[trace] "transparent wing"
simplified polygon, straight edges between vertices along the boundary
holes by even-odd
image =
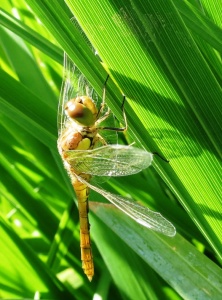
[[[63,79],[60,95],[58,113],[57,119],[58,131],[59,137],[62,132],[66,124],[67,118],[64,112],[65,103],[71,99],[80,96],[86,95],[91,97],[95,94],[93,89],[90,85],[87,80],[74,63],[68,56],[64,51]],[[70,21],[73,25],[81,34],[84,40],[85,40],[95,53],[94,49],[90,43],[76,20],[73,16]]]
[[[96,104],[98,110],[102,101],[97,94],[88,81],[65,52],[64,54],[63,80],[60,95],[57,118],[58,136],[60,136],[68,123],[68,119],[64,111],[65,103],[72,99],[78,96],[82,96],[86,95],[92,98]],[[108,144],[117,143],[117,132],[113,131],[104,130],[102,135],[105,139]],[[83,38],[91,49],[94,54],[98,57],[97,53],[84,33],[78,23],[74,16],[71,20],[71,23],[78,29],[81,34]],[[100,125],[107,127],[117,127],[115,119],[111,111],[109,117]],[[105,104],[103,113],[105,114],[109,107]],[[101,85],[101,95],[102,93],[102,87]],[[105,83],[106,78],[104,78]]]
[[[58,109],[57,122],[58,132],[58,136],[62,135],[63,131],[68,125],[69,121],[65,113],[64,109],[66,102],[76,97],[85,95],[91,97],[96,105],[99,111],[101,105],[102,99],[98,97],[98,96],[90,84],[84,76],[78,69],[69,57],[64,53],[63,81],[61,89]],[[112,130],[112,131],[108,130],[104,130],[100,133],[105,140],[106,140],[107,144],[113,144],[117,143],[118,137],[117,132]],[[112,112],[110,112],[108,118],[99,125],[103,127],[108,127],[112,128],[119,127],[114,116]],[[103,115],[108,111],[108,107],[105,103],[103,110]],[[102,86],[101,91],[102,93]]]
[[[102,147],[91,150],[82,150],[66,151],[66,161],[74,168],[75,172],[88,174],[98,176],[125,176],[137,173],[151,165],[153,158],[153,154],[141,149],[134,147],[130,146],[116,145],[108,145],[103,147]]]
[[[78,69],[69,57],[64,52],[64,57],[63,80],[60,95],[57,118],[58,136],[62,135],[64,130],[69,124],[69,120],[66,115],[64,110],[66,102],[76,97],[85,95],[91,97],[94,101],[96,105],[98,110],[99,110],[102,100],[98,96],[92,87],[81,72]],[[108,130],[104,130],[100,133],[105,140],[107,144],[113,144],[117,143],[118,137],[117,132],[112,130],[112,131]],[[112,112],[109,112],[108,118],[100,124],[100,126],[114,128],[119,126]],[[108,106],[105,104],[103,111],[105,115],[108,110]]]
[[[57,119],[58,133],[59,137],[62,132],[65,126],[66,121],[67,123],[67,118],[64,110],[65,104],[68,101],[73,98],[73,94],[75,89],[76,84],[75,83],[75,75],[74,77],[75,66],[65,53],[64,52],[64,57],[63,76],[63,80],[61,89],[59,102]]]
[[[87,185],[93,190],[102,195],[113,204],[138,223],[149,229],[159,232],[167,236],[173,237],[176,233],[176,230],[172,223],[166,219],[159,213],[153,211],[146,207],[142,206],[135,202],[133,202],[125,198],[118,195],[113,194],[95,186],[88,183],[78,176],[76,176],[79,181],[81,181]]]

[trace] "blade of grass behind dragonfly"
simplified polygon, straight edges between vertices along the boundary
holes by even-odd
[[[120,290],[124,290],[127,296],[126,299],[134,299],[139,295],[139,299],[153,299],[150,294],[152,289],[157,299],[163,299],[161,292],[157,289],[156,285],[159,279],[155,278],[155,274],[150,273],[149,267],[156,271],[170,286],[174,288],[183,299],[220,299],[222,294],[221,289],[222,285],[221,280],[222,273],[221,269],[184,239],[179,234],[173,239],[155,233],[139,226],[133,221],[114,207],[105,204],[91,203],[90,207],[96,216],[91,217],[95,235],[94,238],[108,268]],[[98,218],[105,222],[107,226],[103,226]],[[141,262],[138,256],[142,258],[144,262]],[[124,261],[119,257],[124,256]],[[126,243],[130,248],[126,249]],[[151,287],[148,289],[148,281]],[[174,300],[177,295],[173,295]]]
[[[124,230],[120,233],[120,239],[114,232],[111,225],[102,223],[105,221],[99,212],[99,219],[95,214],[90,214],[90,221],[93,229],[92,234],[94,241],[96,244],[112,277],[120,292],[123,299],[139,299],[143,300],[150,299],[165,299],[167,292],[159,288],[162,283],[162,280],[148,265],[144,266],[144,262],[138,255],[138,249],[134,252],[132,249],[132,245],[126,245],[121,234],[122,233],[124,236]],[[97,203],[90,203],[90,206],[96,214]],[[107,206],[100,203],[102,211],[104,207],[106,211]],[[111,222],[118,221],[111,217]],[[107,211],[109,213],[109,205]],[[133,237],[133,229],[131,238]],[[101,223],[100,217],[103,221]],[[136,223],[132,221],[133,223],[137,225]]]
[[[221,244],[222,238],[220,214],[221,201],[220,197],[221,193],[220,173],[221,141],[220,137],[221,123],[221,89],[217,80],[222,74],[214,74],[211,70],[211,65],[203,55],[195,42],[195,38],[185,25],[179,13],[170,1],[159,0],[154,2],[136,1],[125,2],[117,1],[93,1],[79,2],[67,0],[68,5],[93,44],[112,75],[127,96],[126,110],[128,118],[129,127],[141,144],[150,150],[161,150],[165,157],[170,158],[170,166],[156,160],[155,167],[174,192],[193,220],[221,259]],[[111,107],[116,113],[116,107],[120,104],[120,100],[116,104],[112,102]],[[219,58],[216,63],[220,64]]]

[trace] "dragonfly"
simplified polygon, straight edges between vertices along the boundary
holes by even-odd
[[[71,181],[78,203],[80,230],[80,242],[82,267],[87,277],[91,281],[94,275],[94,267],[90,236],[90,226],[88,218],[88,198],[91,189],[100,194],[130,217],[140,224],[148,228],[161,233],[167,236],[173,237],[176,233],[175,227],[166,219],[161,214],[119,195],[113,194],[103,189],[99,186],[97,180],[95,184],[92,178],[106,178],[133,175],[149,167],[152,163],[154,154],[131,145],[121,145],[112,141],[116,139],[110,139],[107,132],[111,132],[114,137],[117,131],[123,131],[127,128],[121,128],[102,125],[113,115],[106,103],[106,84],[104,85],[103,92],[102,101],[93,100],[93,89],[90,89],[86,79],[78,70],[73,62],[64,54],[64,67],[63,82],[60,97],[58,113],[58,150]],[[122,109],[125,122],[126,120],[124,109]],[[76,71],[80,73],[74,76]],[[79,78],[76,82],[76,77]]]

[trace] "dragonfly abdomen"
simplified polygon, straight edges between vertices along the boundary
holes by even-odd
[[[83,183],[77,180],[76,180],[74,181],[73,182],[73,187],[75,191],[77,197],[79,210],[80,230],[80,243],[81,253],[82,267],[84,271],[84,272],[90,281],[92,280],[94,273],[94,268],[92,251],[91,247],[90,234],[90,226],[88,218],[88,202],[89,188]],[[84,178],[85,180],[89,180],[91,178]],[[85,177],[88,175],[84,176]]]

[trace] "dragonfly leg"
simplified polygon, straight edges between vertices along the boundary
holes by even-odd
[[[107,75],[107,77],[104,83],[103,89],[102,102],[98,111],[97,118],[98,120],[99,118],[99,117],[102,113],[106,104],[105,102],[106,96],[106,85],[109,78],[109,75]],[[109,112],[107,112],[104,116],[108,113]],[[109,113],[107,116],[108,118]],[[104,120],[103,118],[102,122]],[[110,112],[110,109],[109,110]]]
[[[128,127],[127,120],[124,107],[126,99],[126,97],[127,96],[123,95],[123,99],[121,107],[124,121],[125,125],[124,127],[124,131],[126,131]]]
[[[96,145],[98,143],[102,144],[104,146],[108,145],[107,144],[107,143],[103,137],[99,134],[97,132],[96,140],[95,138],[94,145]]]
[[[123,115],[125,126],[123,127],[117,128],[119,127],[97,127],[98,130],[109,130],[113,131],[122,132],[126,131],[128,127],[127,122],[127,120],[124,108],[125,101],[127,96],[123,95],[123,101],[121,107]],[[102,120],[103,122],[104,118],[102,118],[97,121],[98,122],[97,124],[101,123],[99,122],[98,121]],[[108,113],[107,117],[105,113],[104,117],[107,118],[109,114]],[[107,113],[111,112],[110,111],[109,109]]]
[[[100,118],[96,121],[96,125],[100,124],[102,122],[108,118],[110,114],[110,109],[108,108],[107,112]]]
[[[105,102],[106,96],[106,85],[109,78],[109,75],[107,75],[107,77],[104,83],[103,91],[102,102],[98,111],[96,125],[100,124],[102,122],[106,119],[107,119],[110,114],[110,109],[108,108],[107,112],[101,117],[99,117],[102,113],[106,104]],[[109,130],[122,132],[127,130],[128,125],[127,124],[127,120],[124,108],[126,97],[127,96],[123,95],[123,99],[121,107],[122,112],[125,125],[125,126],[121,128],[111,127],[96,127],[100,130]]]

